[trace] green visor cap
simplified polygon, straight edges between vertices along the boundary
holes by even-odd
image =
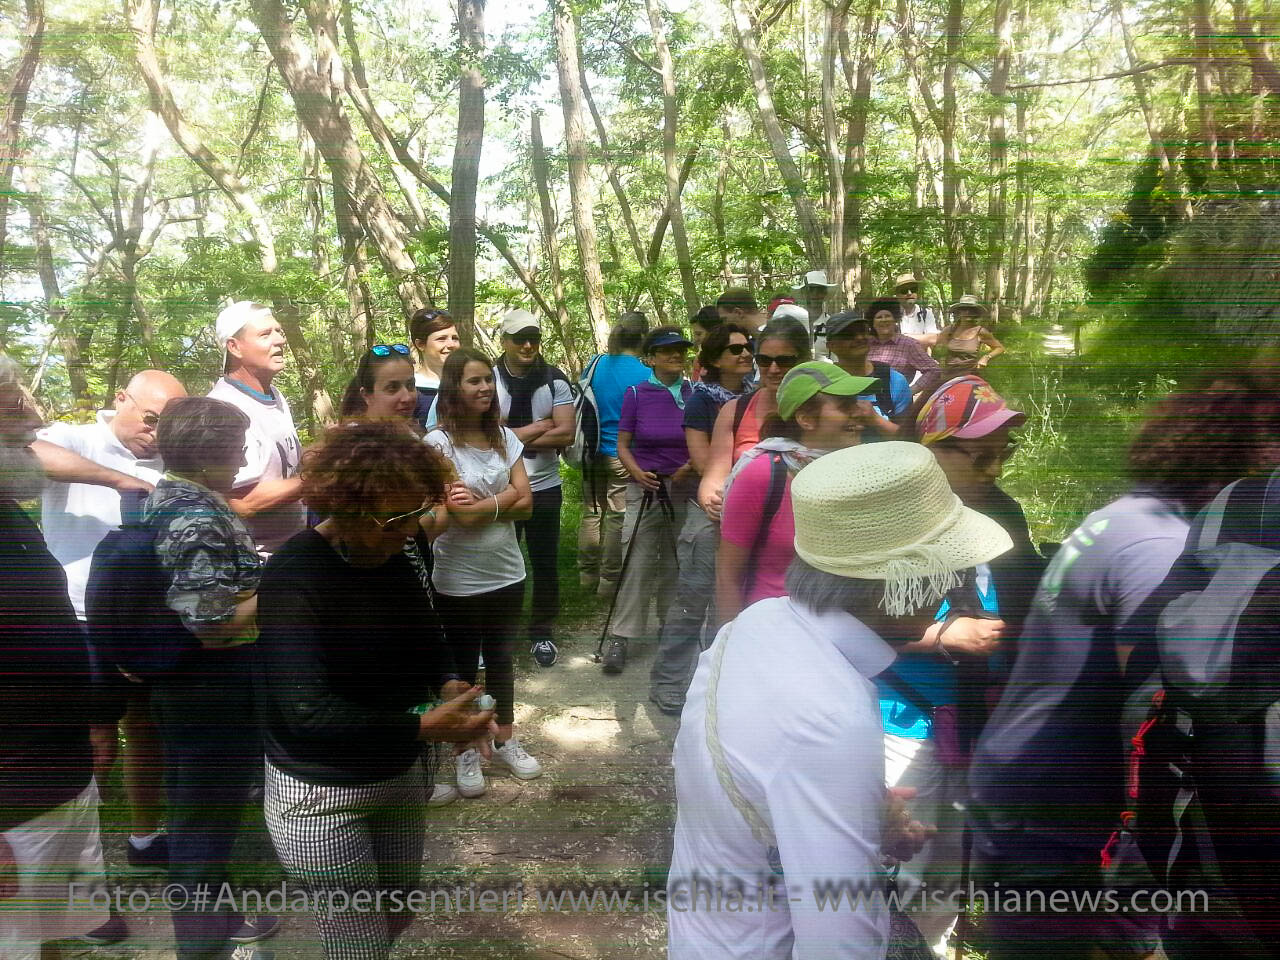
[[[835,396],[857,396],[871,390],[877,382],[876,378],[853,376],[834,364],[820,361],[809,361],[792,368],[782,380],[777,393],[777,406],[779,415],[785,420],[789,420],[800,406],[819,393]]]

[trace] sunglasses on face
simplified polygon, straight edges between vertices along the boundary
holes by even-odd
[[[378,527],[381,530],[385,531],[390,527],[402,524],[403,522],[412,518],[415,522],[432,508],[428,503],[415,510],[389,518],[383,519],[371,514],[368,515]]]
[[[753,353],[753,347],[749,344],[730,344],[725,348],[732,356],[741,356],[744,352],[751,356]]]
[[[771,366],[776,365],[779,369],[784,371],[789,370],[799,362],[799,355],[772,355],[758,354],[755,358],[757,363],[761,370],[766,370]]]
[[[987,469],[998,464],[1003,465],[1016,453],[1019,441],[1011,440],[1003,447],[996,451],[981,451],[958,445],[953,446],[969,457],[975,468],[980,470]]]
[[[140,419],[145,426],[152,429],[156,428],[160,420],[160,415],[153,412],[145,411],[143,405],[126,390],[125,394],[138,409],[143,411]]]
[[[520,333],[513,335],[508,335],[512,342],[519,346],[539,345],[541,340],[540,334],[536,333],[528,334]]]
[[[909,287],[904,287],[899,290],[899,294],[903,295],[914,294],[918,294],[918,288],[914,286],[907,286]]]
[[[370,348],[369,353],[375,357],[384,358],[391,356],[393,353],[406,357],[410,357],[410,348],[404,344],[397,343],[392,345],[380,344],[376,344]]]

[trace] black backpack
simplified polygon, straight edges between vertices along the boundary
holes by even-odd
[[[1123,828],[1131,832],[1157,883],[1173,891],[1204,891],[1208,900],[1173,918],[1173,930],[1209,931],[1213,941],[1229,944],[1231,957],[1280,957],[1275,905],[1280,886],[1274,867],[1280,860],[1280,647],[1274,640],[1280,601],[1280,472],[1269,481],[1247,480],[1229,486],[1200,514],[1190,532],[1184,552],[1157,593],[1162,604],[1151,648],[1133,654],[1153,654],[1156,667],[1132,693],[1125,710],[1132,724],[1145,713],[1131,737]],[[1257,543],[1230,539],[1223,521],[1242,505],[1256,519]]]
[[[171,581],[155,553],[155,533],[141,524],[132,522],[108,533],[94,551],[86,591],[86,610],[90,642],[104,662],[142,679],[156,679],[173,673],[186,652],[200,648],[199,640],[185,628],[179,616],[164,602]]]

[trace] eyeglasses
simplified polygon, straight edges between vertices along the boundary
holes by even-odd
[[[753,354],[753,347],[749,344],[737,343],[727,345],[726,350],[734,356],[740,356],[745,352],[749,355]]]
[[[124,393],[139,410],[143,410],[141,417],[141,422],[148,428],[155,429],[160,421],[160,415],[156,413],[145,410],[143,406],[132,394],[125,390]]]
[[[391,345],[377,344],[370,348],[369,353],[375,357],[384,358],[391,356],[394,353],[405,357],[409,357],[411,352],[409,346],[399,343]]]
[[[385,520],[371,514],[367,514],[379,528],[384,531],[390,527],[401,523],[411,518],[416,521],[421,517],[432,509],[430,504],[426,504],[413,511],[385,519]]]
[[[963,453],[970,458],[975,468],[980,470],[987,469],[998,464],[1003,465],[1016,453],[1018,446],[1018,441],[1010,440],[1005,446],[995,451],[987,451],[975,450],[959,444],[950,444],[951,448]]]
[[[539,345],[541,340],[541,335],[538,333],[518,333],[516,334],[508,335],[513,343],[520,346],[535,345]]]
[[[765,370],[774,365],[784,371],[789,370],[799,362],[799,355],[780,355],[772,356],[763,354],[759,354],[754,357],[761,370]]]
[[[914,286],[908,286],[899,288],[898,293],[902,295],[910,294],[919,292],[918,287]]]

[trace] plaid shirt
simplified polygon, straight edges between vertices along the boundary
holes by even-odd
[[[913,384],[913,392],[918,393],[932,390],[941,380],[941,371],[939,363],[931,356],[923,346],[913,339],[902,334],[897,334],[889,341],[875,341],[869,351],[868,356],[871,361],[887,363],[910,381],[914,378],[917,372],[922,376],[918,384]]]

